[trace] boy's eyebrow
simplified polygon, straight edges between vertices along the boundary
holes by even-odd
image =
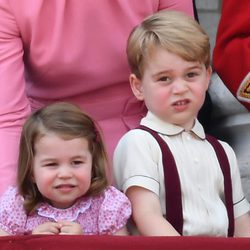
[[[151,75],[154,77],[156,77],[162,74],[170,73],[175,70],[173,69],[168,69],[170,70],[165,70],[157,72]],[[187,69],[185,70],[189,70],[200,69],[203,67],[199,64],[195,65],[185,68]]]
[[[157,72],[152,74],[153,77],[155,77],[162,74],[170,73],[174,70],[170,69],[172,70],[165,70]]]
[[[197,69],[195,68],[201,69],[202,67],[202,65],[200,64],[199,64],[186,68],[190,70],[191,69]]]

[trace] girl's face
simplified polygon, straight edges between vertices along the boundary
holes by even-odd
[[[57,208],[67,208],[73,205],[78,198],[86,194],[90,186],[91,182],[92,156],[88,147],[88,141],[84,138],[77,138],[69,140],[65,140],[53,133],[48,133],[35,142],[35,154],[33,166],[33,175],[34,181],[42,195],[50,201],[51,205]]]
[[[140,100],[144,100],[148,109],[162,120],[173,124],[181,126],[187,130],[191,129],[205,98],[205,94],[209,84],[211,73],[211,68],[206,69],[205,65],[198,62],[192,62],[186,61],[177,55],[160,48],[157,48],[148,62],[145,66],[143,75],[141,80],[132,74],[130,77],[130,81],[132,89],[136,97]]]

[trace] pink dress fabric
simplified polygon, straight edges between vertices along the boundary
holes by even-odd
[[[125,51],[127,38],[132,28],[148,15],[162,9],[173,9],[183,11],[193,16],[192,0],[83,0],[76,1],[68,0],[0,0],[0,184],[0,195],[9,184],[15,184],[19,136],[24,121],[31,111],[41,107],[46,104],[57,101],[67,101],[78,105],[95,119],[100,124],[103,131],[110,159],[117,142],[124,133],[138,125],[140,120],[145,113],[145,107],[133,97],[128,80],[129,72]]]
[[[18,235],[31,234],[32,230],[39,225],[49,221],[57,221],[64,220],[77,222],[81,225],[85,235],[113,234],[126,225],[127,221],[131,214],[131,204],[124,194],[110,185],[100,196],[79,199],[73,206],[67,209],[58,209],[53,207],[47,203],[41,203],[34,214],[27,216],[23,207],[23,197],[17,194],[17,188],[10,187],[0,199],[0,228],[8,233],[12,235]]]

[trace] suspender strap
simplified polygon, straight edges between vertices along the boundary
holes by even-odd
[[[171,152],[166,142],[159,136],[157,132],[145,126],[141,125],[138,128],[146,131],[150,133],[156,140],[161,148],[164,173],[166,209],[166,218],[173,227],[181,234],[183,229],[183,217],[182,206],[181,187],[178,173],[175,161]],[[234,233],[234,214],[233,207],[232,190],[232,186],[230,170],[230,165],[226,154],[224,149],[217,139],[209,135],[206,135],[206,138],[213,147],[215,151],[224,177],[224,185],[225,203],[227,211],[229,223],[228,232],[228,237],[233,237]]]
[[[156,140],[161,148],[162,154],[163,167],[164,171],[165,190],[166,214],[166,218],[173,227],[182,235],[183,223],[182,200],[181,193],[181,189],[179,177],[175,161],[171,152],[166,142],[159,136],[157,132],[147,127],[140,125],[138,128],[146,131],[150,133]]]
[[[224,187],[225,203],[227,211],[229,223],[228,231],[228,235],[229,237],[233,237],[234,233],[234,214],[233,207],[232,190],[232,186],[230,170],[230,166],[227,155],[226,155],[225,151],[222,146],[218,141],[217,139],[209,135],[206,135],[206,138],[211,144],[213,146],[220,164],[221,168],[224,178]]]

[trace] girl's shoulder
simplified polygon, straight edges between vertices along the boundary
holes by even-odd
[[[26,222],[27,216],[23,206],[23,196],[19,195],[18,191],[16,187],[9,187],[0,199],[0,228],[10,234],[18,234],[18,232],[22,229]]]
[[[109,204],[111,204],[111,206],[114,206],[114,203],[126,203],[130,204],[130,202],[126,195],[115,187],[113,186],[108,186],[103,192],[102,194],[97,197],[97,199],[101,199],[102,201],[102,203]]]
[[[119,213],[121,212],[125,214],[130,214],[131,212],[131,204],[129,200],[125,194],[116,188],[112,186],[108,186],[101,194],[97,196],[92,198],[92,206],[99,210],[99,214],[105,212],[109,211],[110,212]]]
[[[18,191],[17,187],[16,187],[11,186],[7,188],[7,189],[3,194],[0,199],[0,205],[1,207],[7,203],[8,205],[13,204],[22,205],[24,200],[22,196],[18,193]]]
[[[100,205],[98,212],[98,216],[99,232],[102,234],[112,234],[116,232],[125,226],[128,220],[131,215],[131,204],[126,195],[114,187],[110,186],[105,189],[105,190],[102,196],[103,198],[102,202]]]
[[[104,208],[105,210],[112,211],[116,213],[120,213],[125,215],[126,217],[130,215],[128,214],[131,214],[131,204],[129,200],[125,194],[116,188],[112,186],[110,186],[106,188],[104,192],[104,198],[102,204],[101,209]]]

